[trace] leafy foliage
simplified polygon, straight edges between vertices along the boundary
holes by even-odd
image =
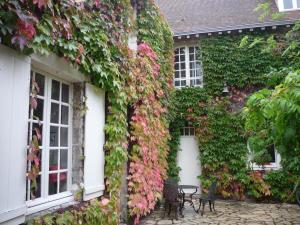
[[[180,168],[176,167],[177,154],[179,147],[180,128],[188,125],[195,127],[199,148],[202,169],[201,182],[203,189],[206,190],[214,179],[218,181],[218,193],[225,198],[244,199],[247,195],[261,200],[270,198],[271,192],[271,187],[264,179],[264,175],[251,171],[247,164],[248,158],[247,138],[249,134],[244,128],[245,119],[241,112],[245,102],[250,94],[263,87],[272,87],[282,80],[287,74],[277,72],[284,65],[288,65],[288,60],[284,58],[276,51],[261,51],[262,46],[269,36],[267,34],[255,33],[244,38],[240,35],[216,36],[201,39],[198,55],[202,62],[204,73],[204,88],[185,88],[177,91],[172,100],[173,104],[170,127],[171,134],[170,151],[168,159],[169,168],[168,175],[178,179],[178,172]],[[227,97],[223,96],[224,85],[228,87],[229,92]],[[250,46],[247,41],[251,42],[258,39],[256,44]],[[277,33],[273,36],[280,37]]]
[[[270,187],[271,186],[267,184],[264,179],[264,171],[252,171],[254,172],[250,172],[250,181],[248,185],[248,195],[260,200],[261,199],[265,198],[271,195]]]
[[[279,55],[261,51],[262,44],[257,44],[253,46],[248,46],[246,47],[240,46],[243,36],[238,35],[236,36],[228,36],[204,38],[200,42],[201,52],[198,52],[203,64],[205,87],[210,94],[215,94],[220,95],[225,85],[240,88],[244,88],[248,86],[264,86],[268,79],[266,75],[273,70],[288,64],[287,59],[282,59]],[[249,43],[254,40],[265,40],[269,36],[262,34],[258,34],[254,35],[247,35]]]
[[[293,190],[297,176],[292,174],[283,169],[280,170],[271,172],[266,174],[264,177],[265,182],[271,187],[271,197],[276,200],[283,202],[291,201],[295,201],[295,195],[293,195]]]
[[[166,156],[168,152],[168,147],[167,143],[169,138],[167,122],[165,113],[167,112],[159,100],[164,97],[165,93],[163,91],[161,83],[157,79],[160,67],[157,63],[157,57],[155,53],[147,44],[143,43],[139,45],[136,71],[131,78],[133,83],[129,86],[135,87],[136,96],[133,106],[133,114],[131,118],[131,134],[132,148],[130,156],[129,183],[128,182],[129,194],[129,204],[131,215],[136,216],[135,223],[138,223],[140,216],[145,215],[153,209],[157,201],[161,196],[163,188],[163,181],[166,177]],[[141,88],[143,84],[145,88]]]
[[[246,127],[251,133],[251,139],[259,140],[261,144],[255,148],[258,151],[263,151],[270,143],[275,143],[277,150],[281,154],[283,167],[294,174],[299,174],[300,170],[299,145],[299,122],[298,124],[300,109],[300,75],[299,70],[295,72],[291,73],[285,78],[284,82],[276,87],[274,91],[270,90],[264,89],[252,95],[249,99],[245,111],[247,118],[246,123]]]
[[[203,124],[199,133],[200,135],[198,139],[200,148],[202,171],[203,176],[202,177],[204,187],[208,180],[212,180],[217,179],[219,183],[219,191],[223,197],[235,197],[238,199],[244,198],[244,192],[245,174],[247,174],[247,169],[246,165],[248,149],[247,149],[243,125],[243,121],[238,113],[228,112],[228,102],[221,100],[213,102],[209,107],[207,117],[203,120],[204,128]]]
[[[173,41],[170,29],[166,22],[153,2],[140,2],[138,6],[140,11],[137,19],[139,45],[137,57],[131,71],[132,71],[128,87],[129,87],[128,94],[132,97],[131,104],[132,108],[130,128],[130,156],[129,181],[128,185],[129,193],[129,203],[130,215],[135,218],[135,224],[139,223],[139,218],[153,210],[157,200],[161,198],[161,194],[163,189],[163,181],[166,177],[167,163],[166,158],[169,150],[168,145],[169,136],[167,115],[168,107],[168,98],[172,90],[173,68]]]
[[[166,173],[166,157],[168,150],[168,124],[166,118],[166,114],[172,81],[173,42],[171,31],[158,9],[152,1],[138,1],[139,7],[139,14],[137,20],[138,41],[145,43],[140,45],[139,53],[136,60],[127,45],[128,34],[133,27],[131,23],[133,13],[129,0],[91,0],[82,2],[74,1],[30,0],[21,1],[15,0],[6,0],[0,2],[0,32],[1,42],[9,46],[19,49],[28,55],[34,52],[45,54],[53,53],[66,59],[82,72],[88,76],[93,84],[105,90],[108,96],[109,106],[105,129],[107,138],[105,145],[106,156],[105,173],[107,180],[107,188],[110,198],[102,201],[96,201],[84,205],[79,209],[35,220],[34,224],[119,224],[119,196],[124,163],[128,160],[128,138],[127,107],[129,103],[134,106],[134,115],[130,118],[131,122],[130,138],[134,143],[132,152],[130,156],[132,174],[129,178],[134,185],[130,186],[130,203],[131,215],[136,217],[136,224],[140,217],[153,208],[162,190],[162,186]],[[146,201],[146,204],[139,204],[139,200]],[[29,161],[36,159],[30,155]],[[135,173],[141,175],[141,177],[134,177]],[[152,179],[146,178],[150,173]],[[143,176],[146,181],[141,182]],[[154,22],[153,26],[148,26]]]
[[[35,197],[35,192],[37,188],[37,177],[39,174],[41,161],[40,163],[41,153],[39,146],[39,142],[40,142],[42,137],[41,134],[40,129],[41,125],[39,122],[38,127],[34,128],[34,133],[30,142],[28,152],[27,159],[29,166],[30,164],[30,169],[27,174],[28,179],[32,182],[30,189],[31,198],[34,199]],[[30,110],[34,111],[35,110],[36,110],[38,105],[37,100],[37,96],[39,92],[39,87],[37,83],[34,78],[33,78],[31,82],[30,99]],[[38,116],[37,118],[33,118],[35,119],[39,121],[39,120]]]

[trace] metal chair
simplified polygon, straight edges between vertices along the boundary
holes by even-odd
[[[205,205],[208,201],[210,209],[211,213],[213,208],[214,212],[215,210],[215,206],[216,194],[217,182],[213,182],[210,187],[209,190],[208,194],[202,194],[199,198],[199,205],[198,214],[199,212],[202,204],[202,207],[201,216],[203,216],[204,212]]]
[[[165,182],[163,194],[165,199],[164,209],[164,213],[163,216],[164,218],[167,210],[168,212],[168,216],[170,216],[172,210],[174,211],[175,215],[175,219],[178,220],[178,209],[181,203],[180,199],[180,195],[178,189],[178,184],[174,179],[170,178],[165,181]],[[179,213],[182,215],[182,212]]]

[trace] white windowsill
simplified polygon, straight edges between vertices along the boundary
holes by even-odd
[[[251,165],[252,169],[255,170],[259,171],[264,170],[276,170],[280,169],[280,165],[279,165],[276,163],[270,163],[270,164],[262,166],[260,166],[256,164]]]
[[[300,8],[294,8],[290,9],[282,9],[278,11],[280,12],[285,12],[298,11],[300,10]]]
[[[26,215],[28,215],[36,213],[53,207],[58,206],[62,204],[75,202],[73,194],[70,192],[64,192],[66,193],[62,193],[55,195],[51,196],[45,199],[46,198],[41,198],[34,200],[33,200],[26,202],[27,210]]]
[[[203,88],[204,85],[198,85],[188,86],[190,85],[184,86],[175,86],[175,84],[173,84],[176,89],[189,88]]]

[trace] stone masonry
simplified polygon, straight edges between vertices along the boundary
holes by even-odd
[[[184,217],[177,220],[173,219],[172,220],[173,214],[171,214],[169,219],[168,217],[162,218],[163,214],[163,210],[162,208],[154,212],[142,220],[141,225],[166,225],[170,224],[187,225],[205,225],[209,224],[220,225],[291,225],[300,225],[300,207],[296,205],[286,204],[261,204],[232,201],[217,201],[215,205],[216,212],[210,212],[208,206],[205,207],[205,211],[203,216],[194,212],[192,208],[187,203],[183,213]]]

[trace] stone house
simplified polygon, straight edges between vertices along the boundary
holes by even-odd
[[[270,5],[270,14],[280,13],[284,15],[279,19],[274,19],[270,16],[262,20],[259,19],[261,12],[254,11],[259,3],[263,3],[266,1],[242,0],[188,0],[184,1],[176,0],[156,0],[157,3],[170,25],[173,31],[175,52],[174,77],[174,86],[179,89],[185,87],[205,87],[205,79],[202,78],[204,73],[201,62],[197,57],[197,52],[199,48],[199,40],[205,37],[226,36],[257,32],[258,31],[262,33],[271,32],[281,32],[291,27],[300,17],[300,1],[294,0],[275,0],[268,1]],[[195,131],[193,127],[186,127],[181,130],[180,145],[180,149],[177,160],[178,165],[181,169],[179,175],[181,183],[186,184],[200,185],[198,177],[200,175],[201,167],[198,160],[199,156],[198,144],[195,137]],[[271,161],[265,168],[270,169],[278,169],[280,166],[280,156],[273,147],[270,149]],[[253,165],[253,169],[262,169],[257,165]],[[229,91],[224,86],[224,92]]]

